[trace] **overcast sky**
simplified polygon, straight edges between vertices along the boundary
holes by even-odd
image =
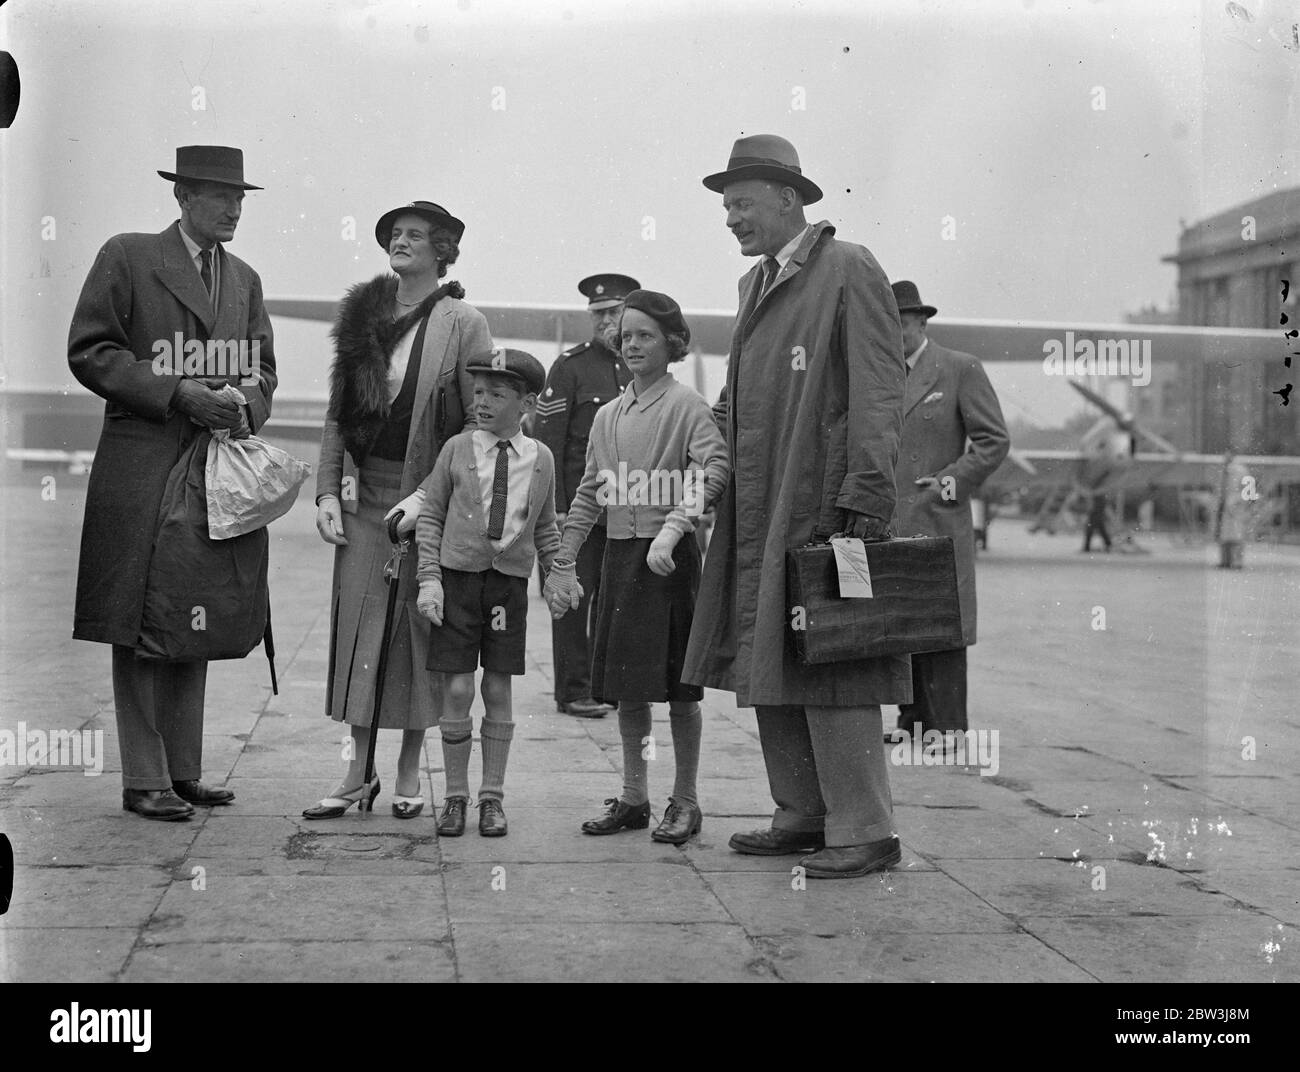
[[[383,210],[419,197],[438,201],[468,223],[455,275],[479,301],[577,302],[576,279],[598,270],[623,270],[691,307],[735,310],[736,280],[749,266],[724,228],[721,198],[700,186],[701,176],[723,168],[735,137],[771,131],[791,139],[826,198],[809,212],[873,251],[890,277],[916,279],[925,298],[951,316],[1097,322],[1173,297],[1175,272],[1159,258],[1175,250],[1180,224],[1300,181],[1300,53],[1287,49],[1300,0],[1242,0],[1241,4],[919,0],[692,3],[279,0],[142,3],[136,0],[11,0],[0,9],[0,46],[14,54],[22,76],[22,104],[12,129],[2,132],[4,370],[10,387],[69,382],[64,351],[69,314],[96,249],[114,232],[162,230],[176,215],[170,188],[154,171],[171,168],[177,144],[216,143],[243,147],[248,180],[267,188],[249,196],[232,250],[259,270],[267,294],[337,296],[350,284],[387,268],[372,229]]]

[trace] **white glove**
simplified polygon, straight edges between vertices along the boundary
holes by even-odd
[[[417,602],[418,609],[434,626],[440,626],[443,621],[443,614],[444,594],[441,581],[436,579],[420,581]]]
[[[654,539],[647,554],[647,563],[652,571],[661,576],[667,576],[675,570],[675,564],[673,560],[673,552],[682,534],[678,529],[666,525]]]
[[[576,561],[563,564],[553,564],[543,588],[543,595],[554,619],[558,619],[571,609],[577,609],[584,594],[576,576]]]
[[[384,517],[385,524],[400,511],[403,515],[396,528],[399,535],[407,535],[415,530],[417,521],[425,500],[425,493],[423,488],[417,488],[413,493],[402,500],[387,512]]]

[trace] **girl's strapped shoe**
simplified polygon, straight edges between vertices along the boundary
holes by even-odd
[[[609,798],[604,803],[609,807],[606,815],[598,819],[584,822],[581,828],[583,833],[593,835],[606,835],[615,833],[621,830],[645,829],[649,825],[650,815],[650,806],[648,801],[638,805],[629,805],[616,798]]]

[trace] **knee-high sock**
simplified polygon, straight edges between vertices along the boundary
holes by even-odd
[[[445,717],[439,723],[442,740],[446,786],[445,795],[449,797],[458,796],[469,799],[468,765],[472,748],[472,719],[452,719]]]
[[[670,702],[670,721],[675,761],[675,776],[673,797],[680,801],[698,806],[697,783],[702,727],[702,714],[699,704],[693,701],[683,702]]]
[[[483,770],[479,796],[479,801],[490,798],[500,801],[504,799],[504,777],[515,724],[511,722],[485,719],[481,724],[480,730]]]
[[[624,785],[621,797],[623,802],[630,805],[645,804],[648,799],[648,780],[647,761],[643,756],[643,738],[650,735],[652,722],[651,707],[648,703],[630,703],[620,702],[618,712],[620,733],[623,745],[624,775]]]

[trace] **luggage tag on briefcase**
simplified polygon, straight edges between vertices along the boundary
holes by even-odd
[[[837,568],[839,585],[839,594],[841,598],[873,598],[872,581],[864,541],[845,537],[831,537],[829,541],[834,554]]]

